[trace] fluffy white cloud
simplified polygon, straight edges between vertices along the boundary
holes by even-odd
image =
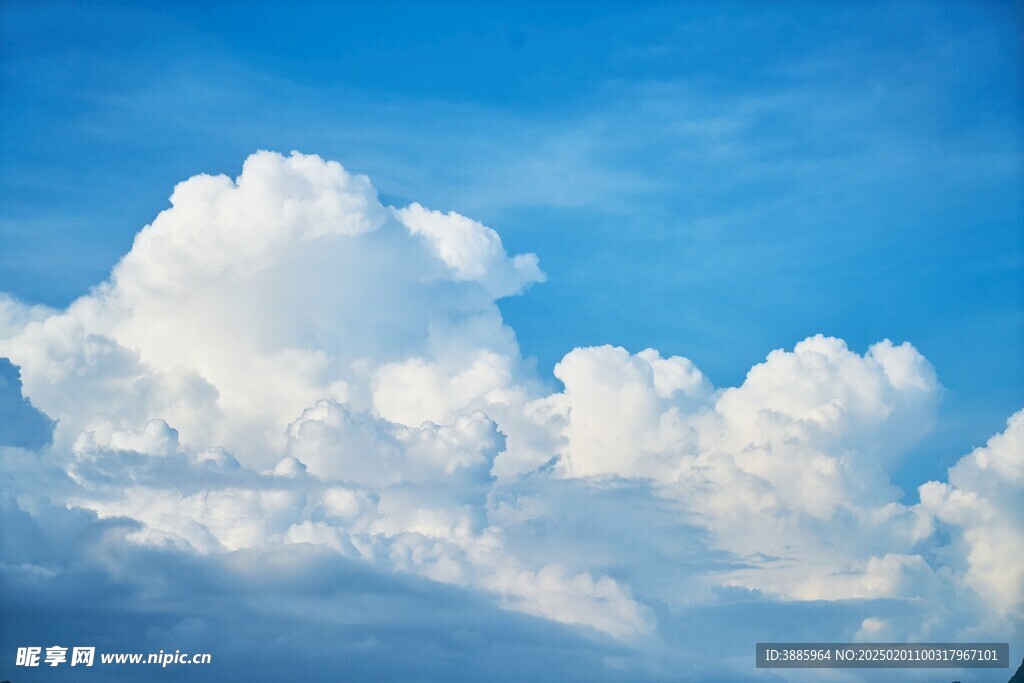
[[[800,602],[824,611],[833,639],[933,639],[1021,632],[1024,526],[1024,412],[1011,417],[1007,430],[953,466],[946,481],[922,485],[919,504],[907,505],[888,473],[931,427],[942,390],[932,366],[912,345],[883,341],[858,354],[839,339],[816,336],[771,353],[737,387],[717,388],[686,358],[608,346],[573,349],[554,368],[563,389],[550,394],[525,361],[495,302],[544,279],[533,254],[509,257],[495,231],[458,214],[381,206],[370,182],[318,157],[260,152],[247,159],[239,178],[197,176],[176,186],[169,208],[143,229],[108,281],[61,312],[0,298],[0,353],[20,366],[27,404],[12,379],[0,388],[20,425],[38,408],[58,422],[53,446],[20,441],[3,446],[5,524],[12,538],[63,538],[63,525],[94,530],[98,555],[84,542],[68,545],[116,582],[132,573],[129,558],[156,552],[163,562],[197,563],[228,586],[273,572],[337,589],[324,563],[343,561],[380,577],[419,577],[480,601],[571,627],[620,654],[606,659],[592,677],[653,678],[679,652],[696,662],[702,655],[683,619],[710,618],[719,632],[772,640],[741,610],[782,610]],[[72,574],[77,560],[29,543],[4,545],[5,588]],[[330,618],[311,598],[304,619]],[[719,642],[706,651],[748,659]],[[136,576],[142,593],[160,591]]]
[[[428,241],[432,250],[450,269],[454,278],[459,281],[478,281],[496,298],[519,293],[527,286],[544,280],[544,273],[540,270],[537,257],[532,254],[519,255],[510,260],[505,252],[499,235],[493,230],[478,222],[453,212],[446,214],[426,209],[417,203],[395,212],[398,218],[414,235],[420,235]]]
[[[651,494],[675,501],[684,518],[710,531],[709,546],[743,560],[743,567],[720,572],[717,581],[793,600],[911,597],[915,586],[931,585],[939,591],[941,582],[917,549],[926,522],[918,512],[899,503],[901,492],[889,483],[888,469],[929,430],[941,390],[932,367],[911,345],[881,342],[859,356],[841,340],[818,336],[799,342],[792,351],[776,350],[750,371],[741,386],[716,391],[690,361],[647,350],[635,355],[611,346],[575,349],[556,366],[555,373],[565,386],[564,392],[535,401],[557,418],[546,423],[557,434],[558,474],[563,477],[640,477],[652,482]]]
[[[326,397],[372,410],[378,400],[383,414],[417,424],[424,419],[450,420],[464,407],[500,397],[502,386],[521,362],[514,336],[503,324],[493,298],[543,278],[533,254],[508,258],[494,231],[456,215],[435,216],[418,205],[394,213],[381,205],[370,182],[318,157],[260,152],[246,160],[239,178],[199,175],[177,185],[169,207],[141,232],[108,281],[64,311],[50,315],[3,300],[4,327],[0,353],[22,366],[27,393],[44,412],[60,420],[57,443],[70,444],[80,430],[94,431],[104,440],[115,430],[134,429],[155,416],[168,420],[192,448],[216,442],[259,464],[273,462],[282,447],[284,428],[305,408]],[[453,380],[439,416],[433,390]],[[416,389],[420,396],[395,396]]]
[[[19,332],[30,322],[42,320],[54,314],[55,311],[45,306],[37,305],[26,305],[5,292],[0,292],[0,338],[6,338]]]
[[[346,406],[323,400],[307,410],[289,428],[288,453],[275,468],[262,474],[240,469],[231,456],[215,448],[192,455],[177,452],[176,433],[161,420],[151,421],[143,431],[114,432],[105,446],[86,433],[78,440],[67,470],[81,487],[69,501],[106,519],[131,518],[145,525],[128,537],[138,543],[209,553],[255,549],[278,544],[311,544],[329,547],[345,556],[483,591],[512,608],[565,623],[584,624],[623,638],[649,629],[647,609],[632,599],[628,589],[610,577],[543,563],[538,557],[522,561],[504,547],[502,530],[490,524],[488,499],[492,482],[490,467],[503,442],[492,421],[480,412],[458,418],[452,425],[411,428],[353,412]]]
[[[555,375],[566,385],[563,394],[549,399],[564,416],[566,445],[562,464],[568,476],[583,476],[605,474],[660,476],[672,466],[666,462],[674,455],[696,451],[695,433],[686,418],[690,406],[698,406],[711,392],[710,384],[689,360],[678,357],[664,359],[654,350],[648,349],[635,356],[618,347],[605,346],[597,348],[581,348],[571,352],[555,367]]]
[[[953,544],[957,556],[966,558],[966,566],[962,570],[967,584],[985,599],[994,611],[1002,615],[1019,615],[1024,612],[1024,563],[1021,559],[1021,550],[1024,546],[1024,409],[1010,417],[1005,431],[991,438],[987,444],[964,457],[949,471],[948,482],[928,482],[920,487],[920,509],[933,516],[937,523],[948,527],[954,534]]]
[[[306,411],[288,427],[288,454],[307,465],[312,473],[321,477],[344,480],[365,486],[380,487],[403,483],[428,483],[457,487],[488,480],[493,460],[503,443],[494,422],[481,412],[459,417],[451,425],[441,426],[429,423],[413,428],[355,413],[348,407],[329,401],[321,401]]]
[[[778,350],[771,353],[765,362],[752,368],[742,386],[726,390],[717,403],[716,410],[724,420],[721,447],[732,452],[763,448],[776,448],[795,442],[838,453],[855,451],[864,459],[875,461],[898,457],[930,428],[939,388],[933,368],[909,343],[896,346],[887,340],[873,345],[863,357],[851,351],[842,340],[819,336],[798,343],[792,352]]]
[[[178,432],[173,429],[162,419],[155,419],[149,421],[142,431],[127,430],[112,432],[109,441],[109,447],[114,450],[134,452],[151,455],[170,455],[178,452]]]

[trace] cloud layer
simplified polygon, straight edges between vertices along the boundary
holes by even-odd
[[[698,680],[751,678],[754,640],[1020,640],[1024,607],[1024,507],[1024,411],[1010,417],[1006,430],[950,468],[947,481],[923,483],[917,496],[906,496],[889,481],[892,468],[931,429],[942,390],[933,367],[911,344],[881,341],[860,354],[841,340],[818,335],[771,353],[736,387],[718,388],[687,358],[606,346],[571,349],[554,370],[562,389],[551,394],[523,357],[495,302],[545,279],[534,254],[508,256],[496,231],[458,213],[382,206],[369,180],[314,156],[260,152],[247,159],[238,179],[198,175],[176,186],[169,207],[143,229],[107,281],[60,312],[0,299],[0,355],[12,361],[0,377],[5,488],[3,587],[12,610],[40,610],[54,586],[94,583],[148,628],[146,642],[214,639],[230,608],[245,605],[259,617],[243,627],[251,638],[293,652],[305,632],[323,624],[360,667],[401,647],[433,661],[421,665],[426,678],[485,671],[530,651],[541,669],[588,680],[662,678],[683,672]],[[580,669],[571,675],[529,634],[537,629],[579,657]],[[182,594],[210,595],[218,610],[198,610]],[[191,579],[169,579],[168,566],[187,566]],[[407,661],[394,661],[387,675],[401,678]],[[306,661],[311,672],[332,664],[324,657]],[[4,630],[4,648],[24,636]],[[803,611],[805,621],[779,619]]]

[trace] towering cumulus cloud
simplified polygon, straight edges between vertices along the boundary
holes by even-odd
[[[370,181],[314,156],[260,152],[247,159],[238,178],[198,175],[176,186],[169,207],[140,232],[107,281],[60,312],[0,297],[0,427],[4,468],[3,598],[24,631],[3,633],[5,652],[35,633],[47,641],[66,633],[121,642],[120,650],[204,646],[255,678],[302,670],[318,675],[344,665],[355,677],[520,678],[542,671],[565,679],[753,679],[752,643],[758,640],[1013,640],[1023,634],[1024,412],[1011,417],[1005,431],[955,464],[945,482],[927,482],[909,497],[889,482],[892,469],[931,427],[942,390],[933,367],[911,344],[882,341],[860,353],[839,339],[815,336],[767,355],[738,387],[718,388],[687,358],[608,346],[571,349],[554,370],[563,390],[550,394],[523,357],[495,302],[545,279],[534,254],[508,255],[495,230],[456,213],[382,206]],[[73,608],[52,598],[79,594]]]

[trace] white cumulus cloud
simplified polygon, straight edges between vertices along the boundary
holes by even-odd
[[[248,602],[275,624],[279,618],[338,625],[352,616],[345,600],[367,600],[385,625],[409,618],[370,598],[380,581],[425,601],[470,600],[464,614],[512,610],[531,627],[507,626],[518,634],[553,623],[607,654],[590,673],[595,679],[642,679],[680,664],[751,656],[728,643],[806,637],[794,620],[784,633],[759,631],[757,615],[804,605],[819,612],[830,640],[990,638],[1020,633],[1024,579],[1024,413],[910,501],[890,482],[891,471],[932,427],[943,391],[934,368],[910,343],[878,342],[862,352],[821,334],[769,353],[736,387],[715,387],[691,360],[659,351],[603,346],[570,349],[553,370],[562,387],[551,393],[523,357],[495,302],[545,279],[534,254],[508,255],[496,231],[458,213],[382,206],[370,181],[316,156],[259,152],[247,159],[238,178],[198,175],[176,186],[169,207],[141,231],[108,280],[60,312],[0,297],[0,355],[10,359],[2,396],[20,427],[33,420],[31,439],[3,420],[4,519],[3,589],[31,603],[55,584],[102,579],[159,599],[170,614],[186,609],[163,591],[171,567],[193,567],[196,594],[227,585],[220,605]],[[485,653],[480,633],[459,631],[449,646]],[[339,575],[358,577],[359,595],[339,597]],[[705,644],[687,623],[703,618],[716,642]],[[358,645],[372,653],[388,635],[375,630]],[[307,607],[301,614],[282,605],[289,590]],[[181,635],[205,627],[182,623]]]

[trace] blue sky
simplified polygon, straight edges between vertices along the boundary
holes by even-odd
[[[46,471],[21,471],[22,455],[11,456],[18,490],[49,487],[81,502],[110,482],[111,471],[80,473],[82,452],[113,460],[164,448],[185,469],[208,447],[224,446],[257,496],[283,487],[266,471],[284,452],[324,477],[335,474],[312,446],[308,462],[282,435],[285,425],[352,420],[390,449],[393,425],[450,424],[482,405],[480,396],[437,408],[380,397],[386,368],[409,382],[457,383],[468,371],[437,350],[439,333],[453,355],[486,347],[508,361],[509,385],[530,416],[562,410],[608,381],[628,393],[630,372],[658,378],[658,361],[572,349],[607,344],[688,357],[707,377],[671,399],[646,386],[661,419],[606,435],[610,452],[621,437],[664,448],[666,416],[703,407],[722,414],[725,452],[744,408],[708,402],[705,387],[738,387],[767,354],[818,334],[844,339],[855,357],[819,341],[808,344],[835,363],[836,401],[875,394],[871,344],[910,342],[934,367],[941,389],[912,357],[899,359],[927,396],[893,386],[895,426],[864,417],[828,447],[896,454],[877,480],[873,463],[855,471],[864,489],[900,486],[892,500],[914,506],[923,482],[947,482],[947,469],[999,432],[1024,404],[1024,12],[1013,2],[766,3],[43,3],[3,3],[0,133],[0,293],[60,310],[104,281],[124,254],[135,255],[116,294],[135,315],[121,321],[101,293],[35,337],[26,322],[49,314],[0,302],[0,346],[22,370],[0,365],[0,404],[12,407],[0,444],[45,452]],[[594,509],[625,520],[587,546],[588,520],[531,525],[505,510],[508,541],[525,571],[538,572],[563,543],[596,563],[567,569],[630,587],[622,623],[654,623],[658,638],[636,651],[598,619],[599,640],[572,629],[589,618],[555,618],[506,586],[492,599],[496,577],[467,579],[465,592],[398,573],[313,553],[310,573],[353,572],[355,584],[400,595],[407,622],[375,624],[433,652],[418,613],[449,602],[451,624],[487,622],[504,662],[534,651],[548,673],[562,665],[530,635],[539,628],[579,656],[597,679],[617,657],[656,679],[692,617],[737,628],[748,608],[757,625],[806,608],[816,624],[843,624],[836,637],[877,616],[897,635],[912,619],[903,595],[864,596],[849,587],[827,589],[860,602],[794,599],[788,583],[813,584],[808,577],[777,579],[770,549],[752,549],[717,521],[663,521],[665,500],[625,485],[602,492]],[[299,245],[286,244],[261,288],[311,296],[298,309],[210,294],[258,331],[253,349],[245,335],[203,338],[208,318],[185,297],[180,312],[139,294],[152,284],[137,268],[203,276],[181,251],[158,252],[135,238],[165,208],[176,184],[203,173],[236,177],[256,150],[315,154],[369,177],[384,205],[458,212],[498,231],[504,251],[484,265],[518,276],[506,255],[535,253],[547,278],[506,297],[458,278],[423,293],[402,272],[391,282],[359,268],[407,266],[410,274],[436,275],[403,230],[425,234],[407,218],[389,222],[352,255],[324,247],[350,270],[335,274]],[[206,542],[112,498],[85,504],[98,518],[16,500],[9,528],[43,537],[66,523],[103,537],[121,516],[151,533]],[[230,403],[253,392],[243,377],[203,374],[203,361],[146,337],[148,324],[155,335],[179,330],[212,358],[232,344],[286,396]],[[361,324],[383,349],[393,328],[437,368],[390,367],[401,359],[392,348],[364,362],[343,348]],[[741,395],[771,403],[815,384],[784,357]],[[508,488],[511,501],[541,501],[573,520],[575,485],[526,480]],[[937,532],[919,545],[885,554],[869,540],[850,557],[857,572],[877,557],[918,557],[935,571],[950,554]],[[665,596],[680,556],[704,573],[730,572],[699,586],[680,613]],[[585,460],[585,430],[569,431],[562,458],[580,473],[636,477],[640,469]],[[449,633],[428,675],[487,670],[488,657],[463,661],[462,637]],[[545,431],[517,437],[523,417],[496,412],[491,416],[522,454],[556,447]],[[287,589],[275,583],[260,606],[260,639],[285,628]],[[216,554],[193,560],[204,592],[236,566]],[[199,635],[227,626],[231,603],[262,595],[254,583],[207,615]],[[329,169],[297,170],[282,158],[261,157],[251,163],[283,178],[327,176]],[[130,568],[156,565],[171,546],[129,547],[121,556]],[[77,571],[74,556],[27,552],[17,562]],[[309,357],[275,346],[274,322],[293,326]],[[322,398],[352,402],[356,414],[343,416],[303,412]],[[277,540],[309,533],[324,517],[281,520]],[[48,602],[28,588],[11,609],[29,616]],[[633,565],[603,545],[633,543],[636,529],[644,529]],[[840,537],[850,520],[840,515],[806,533]],[[210,525],[210,538],[240,553],[256,551]],[[195,636],[166,614],[147,628]],[[261,240],[255,229],[233,233],[238,254]],[[296,600],[315,602],[319,591],[342,598],[314,580]],[[743,574],[755,555],[770,565],[756,581]],[[36,408],[60,425],[51,447],[40,448],[50,424]],[[186,493],[208,486],[177,472]],[[212,230],[237,228],[229,219],[207,217]],[[864,491],[852,496],[867,510],[880,502]],[[96,433],[91,447],[74,440],[78,428]],[[504,323],[516,334],[518,348],[495,330]],[[79,367],[78,373],[51,377],[55,367]],[[373,647],[356,658],[372,671]],[[481,505],[475,482],[465,505]],[[278,375],[281,357],[299,369]],[[937,529],[952,517],[932,509]],[[815,521],[817,502],[799,502]],[[495,444],[476,434],[492,460]],[[307,481],[301,495],[321,495]]]

